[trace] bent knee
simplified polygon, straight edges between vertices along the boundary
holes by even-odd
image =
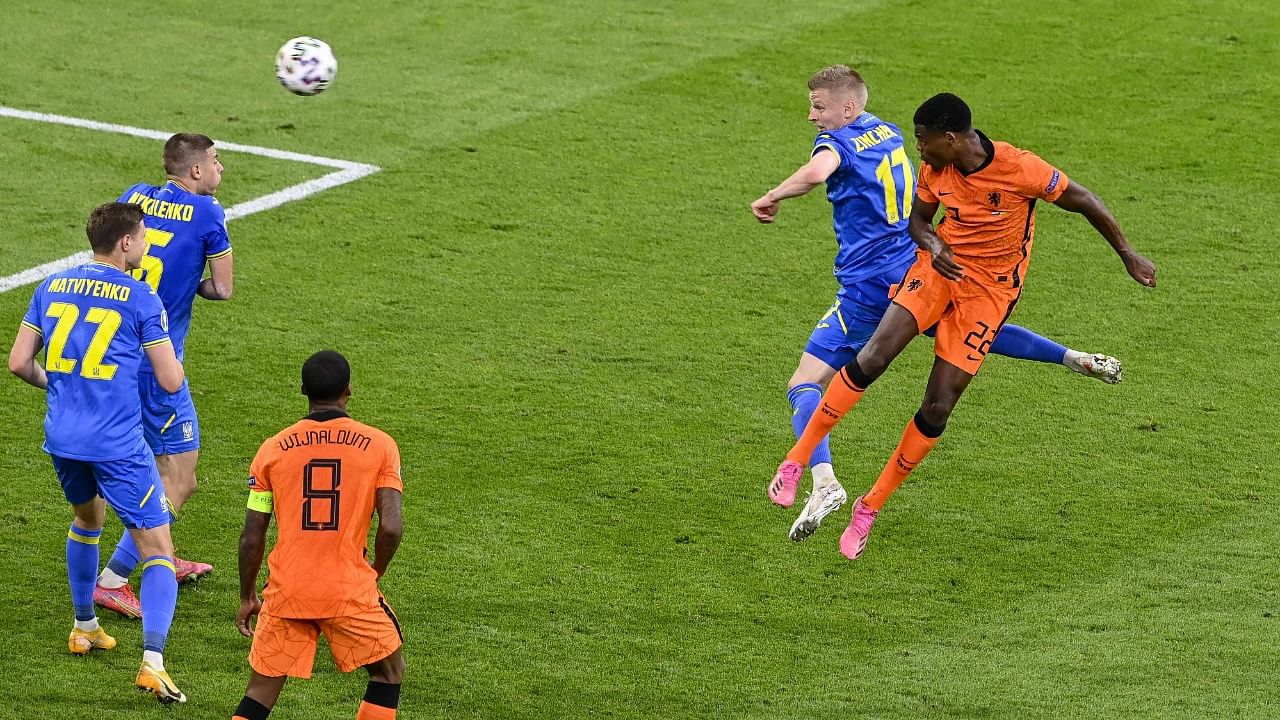
[[[955,406],[955,401],[935,400],[926,400],[921,406],[919,411],[921,419],[932,426],[939,427],[945,427],[952,412]]]
[[[406,666],[402,652],[396,651],[389,656],[368,666],[370,680],[390,684],[401,684]]]

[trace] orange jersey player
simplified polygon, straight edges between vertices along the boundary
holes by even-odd
[[[773,483],[796,483],[813,449],[916,335],[936,324],[935,360],[922,403],[873,487],[855,502],[851,522],[839,541],[843,555],[854,560],[864,552],[872,525],[887,498],[936,445],[959,398],[981,366],[997,333],[1012,313],[1026,278],[1034,230],[1034,208],[1039,199],[1085,216],[1121,258],[1129,274],[1142,285],[1155,286],[1155,266],[1130,246],[1111,213],[1093,193],[1032,153],[1002,142],[994,142],[972,127],[970,109],[959,97],[944,92],[929,99],[914,114],[914,132],[923,165],[907,229],[919,248],[914,263],[894,292],[892,303],[869,341],[831,382],[820,406],[774,477]],[[933,221],[941,205],[945,215],[935,230]]]
[[[288,677],[310,678],[319,634],[324,634],[339,670],[345,673],[363,666],[369,673],[368,688],[356,716],[360,720],[390,720],[395,717],[404,665],[399,623],[376,585],[398,547],[402,533],[400,457],[396,442],[384,432],[348,417],[350,368],[344,356],[334,351],[320,351],[307,360],[302,369],[302,389],[309,399],[309,415],[264,442],[254,459],[251,470],[248,508],[239,553],[241,604],[236,623],[242,635],[254,637],[249,657],[252,675],[235,717],[244,720],[266,720]],[[272,514],[276,517],[277,541],[268,558],[269,580],[260,602],[255,587]],[[374,512],[379,517],[372,563],[366,559],[367,540]]]

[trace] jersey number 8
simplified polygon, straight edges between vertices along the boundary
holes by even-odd
[[[337,531],[339,526],[341,463],[340,459],[313,459],[304,466],[303,503],[302,530],[323,531]],[[326,475],[328,476],[327,489],[318,486]]]

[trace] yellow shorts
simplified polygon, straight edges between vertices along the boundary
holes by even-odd
[[[264,606],[259,616],[249,656],[250,667],[261,675],[272,677],[287,676],[310,679],[319,633],[324,635],[339,671],[348,672],[385,658],[397,650],[403,641],[398,621],[390,607],[380,597],[379,606],[353,616],[317,619],[280,618],[270,614],[268,606]]]

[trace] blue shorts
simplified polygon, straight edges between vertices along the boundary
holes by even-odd
[[[889,306],[891,288],[902,281],[913,262],[914,257],[900,265],[840,289],[833,304],[814,327],[804,351],[818,358],[831,367],[839,369],[851,362],[861,348],[868,342]]]
[[[155,376],[149,373],[141,373],[139,380],[142,408],[144,439],[155,455],[172,455],[198,450],[200,446],[199,423],[187,380],[176,393],[169,393],[160,386]]]
[[[138,452],[126,459],[107,461],[87,461],[51,456],[54,468],[63,488],[66,499],[73,505],[80,505],[100,494],[113,509],[127,528],[148,529],[165,525],[171,521],[170,507],[151,451],[140,446]]]

